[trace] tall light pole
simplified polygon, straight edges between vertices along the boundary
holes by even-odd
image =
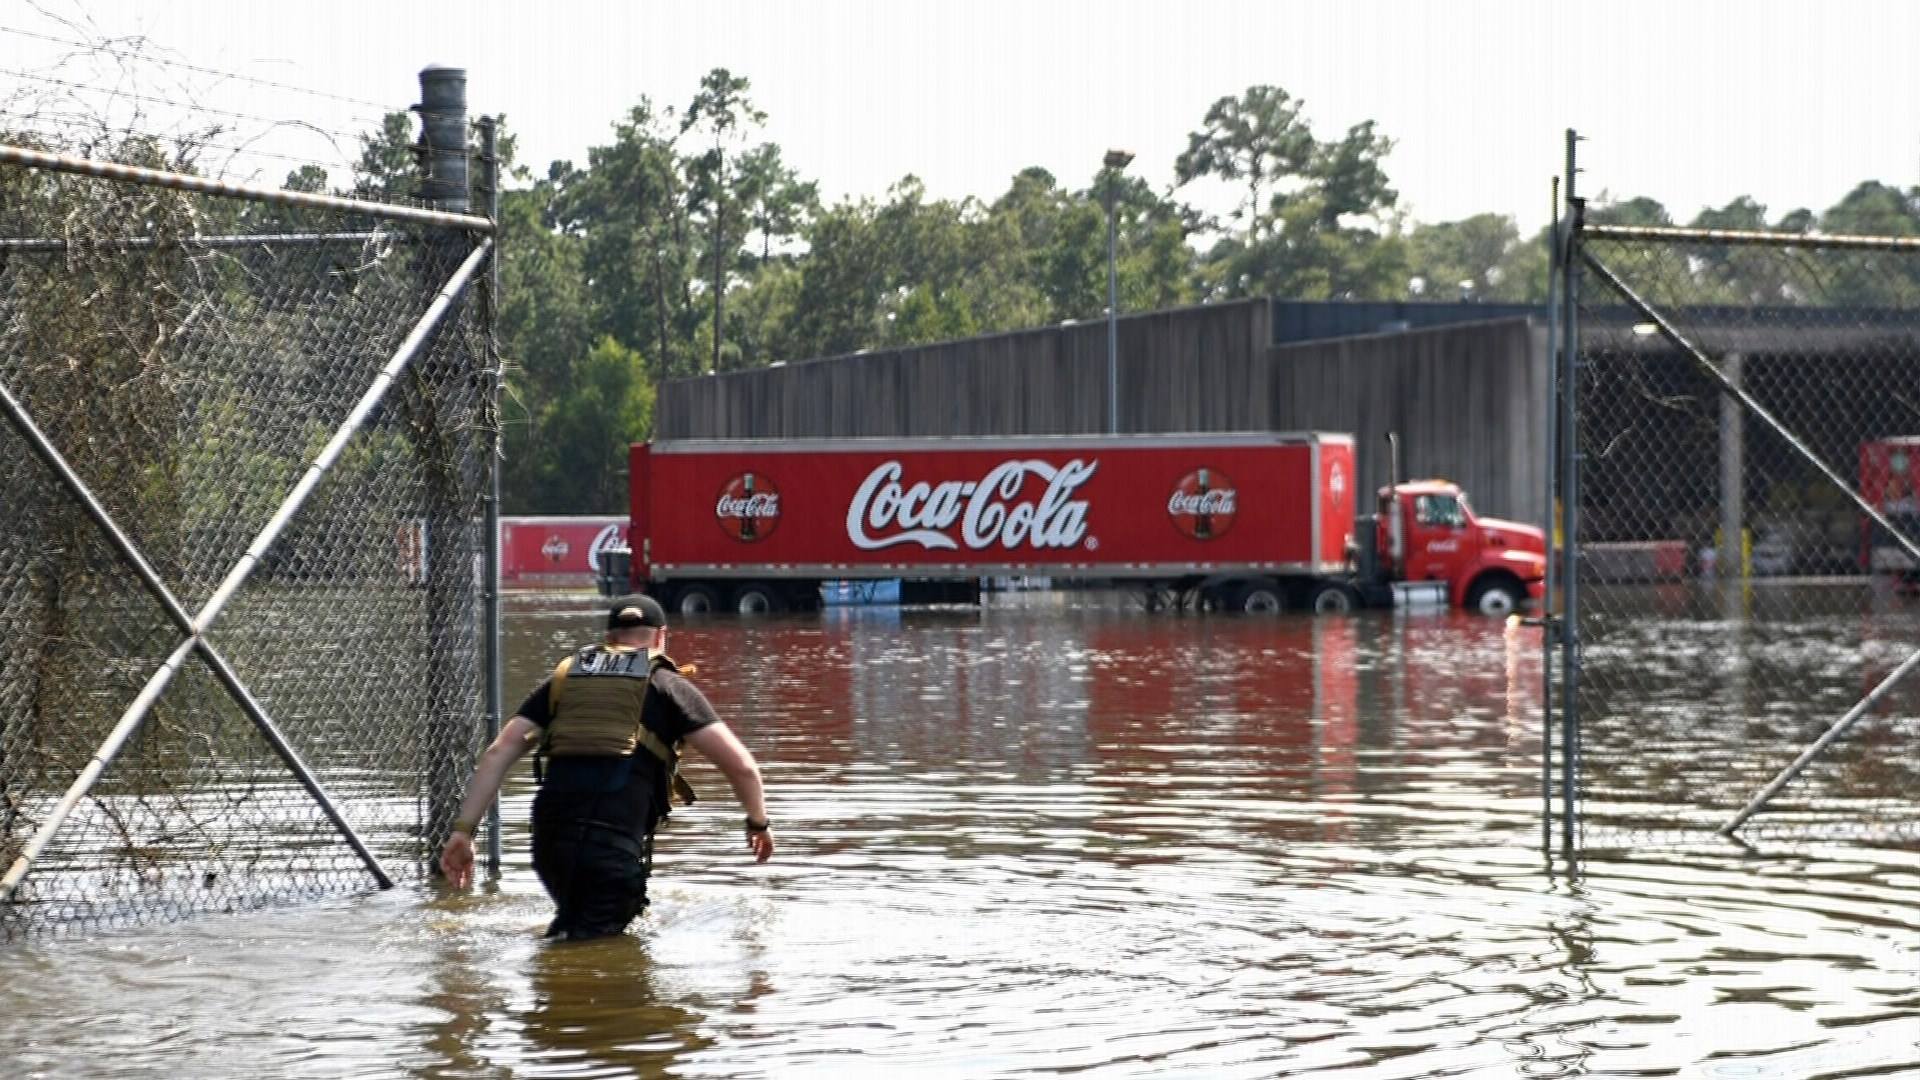
[[[1118,417],[1117,394],[1117,283],[1116,260],[1117,229],[1116,220],[1116,200],[1119,175],[1135,156],[1129,151],[1110,149],[1104,157],[1108,235],[1109,294],[1108,299],[1108,368],[1107,373],[1108,391],[1107,426],[1109,434],[1117,432]]]

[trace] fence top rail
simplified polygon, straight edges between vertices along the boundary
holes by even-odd
[[[349,212],[377,218],[435,226],[465,229],[488,235],[494,231],[493,223],[485,217],[336,196],[220,181],[197,176],[0,144],[0,164],[96,177],[104,179],[303,208]]]
[[[1839,249],[1920,251],[1920,236],[1882,236],[1746,230],[1731,230],[1660,226],[1643,226],[1583,224],[1580,231],[1588,238],[1612,240],[1671,243],[1693,243]]]
[[[349,232],[236,234],[230,235],[192,235],[172,237],[140,236],[109,237],[92,240],[72,240],[57,238],[0,238],[0,253],[17,252],[32,254],[66,252],[75,249],[113,251],[171,248],[204,249],[282,246],[384,243],[404,244],[411,240],[406,233],[373,230]]]

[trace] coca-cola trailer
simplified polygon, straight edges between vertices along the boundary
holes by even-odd
[[[1348,435],[1252,433],[937,439],[817,439],[659,442],[631,447],[631,583],[682,614],[721,610],[751,614],[817,606],[823,581],[901,578],[904,595],[938,599],[976,598],[979,579],[1017,574],[1124,583],[1214,609],[1257,612],[1295,607],[1321,611],[1390,604],[1412,584],[1443,592],[1453,603],[1503,613],[1539,594],[1545,542],[1539,528],[1476,518],[1458,488],[1439,480],[1395,485],[1378,493],[1377,514],[1358,517],[1353,440]]]
[[[501,583],[508,588],[595,586],[603,574],[602,566],[607,550],[624,547],[628,521],[619,516],[504,516],[500,518]]]

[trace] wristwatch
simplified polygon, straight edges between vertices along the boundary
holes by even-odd
[[[746,831],[750,833],[765,832],[770,830],[770,821],[764,820],[760,821],[756,821],[749,815],[745,820],[745,825]]]

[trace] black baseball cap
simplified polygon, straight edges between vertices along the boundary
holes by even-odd
[[[666,614],[661,605],[652,597],[640,594],[631,594],[617,599],[609,610],[607,622],[608,629],[636,627],[662,628],[666,626]]]

